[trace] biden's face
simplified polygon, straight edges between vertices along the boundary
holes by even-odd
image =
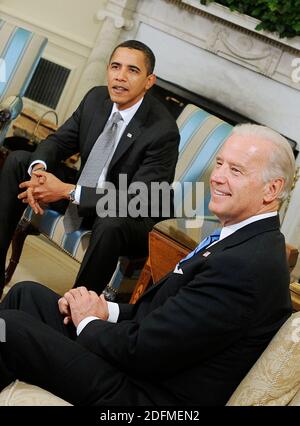
[[[265,197],[268,190],[268,183],[263,182],[263,170],[268,166],[268,158],[272,149],[272,142],[265,140],[259,140],[249,136],[232,134],[227,140],[217,156],[215,165],[211,175],[210,181],[211,199],[209,205],[210,210],[217,216],[224,225],[228,225],[240,222],[252,216],[265,212]]]

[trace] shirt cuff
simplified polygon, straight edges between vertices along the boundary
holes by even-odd
[[[109,315],[107,321],[112,323],[116,323],[118,319],[120,310],[119,311],[119,306],[117,303],[111,302],[107,302],[108,306],[108,311]],[[96,320],[100,320],[100,318],[93,316],[89,316],[85,318],[78,324],[76,332],[78,337],[79,335],[82,331],[91,321]]]
[[[119,306],[117,303],[107,301],[109,315],[107,321],[113,323],[117,323],[120,311]]]
[[[101,318],[93,316],[89,316],[85,318],[78,324],[76,332],[78,337],[79,335],[86,326],[89,323],[94,320],[98,320]]]
[[[74,200],[74,202],[72,203],[79,205],[80,203],[81,189],[81,185],[76,185]]]
[[[33,161],[30,165],[28,169],[28,173],[31,177],[32,173],[32,169],[35,164],[42,164],[45,168],[45,170],[47,170],[47,166],[45,162],[41,160],[37,160]]]

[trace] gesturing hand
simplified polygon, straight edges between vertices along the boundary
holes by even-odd
[[[18,198],[24,203],[28,203],[35,213],[35,214],[39,214],[43,215],[44,211],[41,205],[37,200],[34,195],[34,192],[36,188],[43,184],[43,180],[37,176],[33,173],[30,180],[25,182],[23,182],[18,186],[21,188],[28,188],[23,192],[18,195]]]
[[[26,190],[18,195],[18,198],[22,200],[22,202],[29,203],[31,207],[32,207],[36,214],[41,214],[44,212],[40,206],[41,203],[49,203],[57,201],[63,199],[69,199],[69,192],[74,189],[74,185],[65,183],[52,174],[45,171],[37,171],[33,171],[31,180],[23,182],[18,186],[21,188],[26,188]]]
[[[108,317],[108,306],[106,301],[103,295],[99,296],[94,291],[90,291],[85,287],[77,287],[79,288],[72,289],[65,293],[63,297],[67,302],[69,307],[72,320],[76,328],[80,322],[85,318],[89,316],[95,316],[106,321]]]

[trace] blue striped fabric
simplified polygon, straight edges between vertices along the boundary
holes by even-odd
[[[34,33],[30,30],[15,26],[14,24],[0,20],[0,57],[1,61],[0,90],[0,101],[9,96],[23,96],[38,63],[47,42],[46,38],[40,35]]]
[[[221,123],[210,132],[206,137],[204,141],[200,146],[199,144],[199,150],[197,154],[190,163],[186,173],[181,177],[181,182],[194,182],[198,181],[204,173],[210,163],[211,159],[214,159],[216,153],[230,133],[232,128],[228,123]],[[202,125],[202,122],[200,122],[198,127]]]
[[[179,116],[179,128],[181,137],[179,158],[176,171],[180,170],[180,173],[176,173],[176,179],[180,182],[203,182],[204,186],[204,203],[198,203],[194,208],[196,216],[211,216],[208,207],[210,197],[209,184],[209,180],[215,156],[232,131],[232,126],[220,119],[195,106],[188,105],[183,113],[184,118],[183,123]],[[196,185],[185,187],[184,194],[184,198],[177,205],[177,212],[183,212],[183,200],[196,200],[195,192],[196,190]],[[179,186],[175,186],[175,200],[180,200],[180,193],[181,189]],[[193,155],[182,155],[187,153],[192,149]]]
[[[61,247],[77,260],[77,252],[79,248],[79,246],[83,237],[88,236],[86,235],[90,236],[91,232],[92,231],[88,230],[82,228],[78,230],[71,233],[65,234],[67,233],[64,234]]]
[[[18,66],[21,61],[28,44],[32,36],[32,33],[22,28],[17,28],[11,37],[6,46],[4,50],[1,54],[1,58],[5,61],[6,73],[6,82],[0,82],[0,97],[4,94],[7,82],[11,80]]]
[[[179,154],[180,157],[184,150],[188,145],[188,144],[193,137],[195,133],[204,122],[209,116],[209,113],[201,109],[200,109],[196,111],[195,111],[183,125],[180,129],[180,137]]]

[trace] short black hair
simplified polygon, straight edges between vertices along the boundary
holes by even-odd
[[[147,70],[148,75],[152,74],[154,70],[155,64],[155,56],[151,49],[145,44],[139,41],[135,40],[127,40],[115,47],[110,57],[109,63],[110,62],[115,52],[118,48],[126,48],[138,50],[143,52],[144,53]]]

